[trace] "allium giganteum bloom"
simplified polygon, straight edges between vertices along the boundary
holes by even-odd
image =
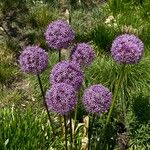
[[[45,33],[46,41],[51,48],[57,49],[59,50],[63,48],[67,48],[69,46],[70,42],[72,42],[74,40],[75,34],[73,30],[70,25],[69,25],[67,21],[63,20],[59,20],[55,21],[49,24]]]
[[[83,103],[86,109],[89,113],[96,114],[100,114],[106,112],[109,108],[111,104],[112,98],[112,94],[109,90],[109,89],[100,84],[98,85],[94,85],[89,88],[85,90],[83,97]]]
[[[52,85],[52,87],[48,90],[47,90],[46,94],[45,98],[46,96],[46,101],[49,109],[62,115],[66,115],[69,112],[75,107],[77,99],[76,97],[76,93],[73,87],[72,86],[65,83],[60,83]]]
[[[116,60],[118,63],[123,64],[135,64],[139,62],[143,55],[144,49],[144,45],[142,41],[137,37],[134,35],[124,34],[119,36],[113,41],[111,49],[111,53],[114,60]]]
[[[39,74],[46,69],[46,68],[48,64],[48,53],[44,50],[41,48],[37,46],[29,46],[25,48],[22,52],[19,58],[19,60],[20,66],[23,71],[27,73],[35,74]]]
[[[78,44],[74,47],[73,48],[71,54],[71,60],[76,62],[80,64],[79,65],[83,67],[84,65],[84,67],[90,65],[95,57],[95,54],[93,50],[90,45],[89,45],[85,43],[80,43]]]
[[[51,72],[50,79],[50,80],[52,84],[61,83],[61,82],[66,83],[71,85],[77,90],[82,84],[82,82],[84,77],[82,72],[79,66],[79,65],[72,61],[68,61],[70,60],[66,61],[62,61],[55,65]]]

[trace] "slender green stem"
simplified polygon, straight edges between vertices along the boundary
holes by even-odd
[[[117,97],[121,83],[123,79],[124,74],[124,70],[125,66],[123,64],[122,68],[121,73],[119,77],[118,81],[115,87],[114,94],[112,101],[112,104],[110,109],[108,115],[106,122],[105,127],[107,126],[110,120],[112,114],[113,108],[114,108]]]
[[[77,117],[78,109],[78,105],[80,98],[80,89],[78,92],[78,98],[77,103],[75,107],[74,121],[74,129],[73,133],[74,131],[73,138],[73,142],[76,148],[74,149],[77,149],[77,144],[76,143],[77,141],[75,137],[76,135],[75,131],[76,127]]]
[[[59,51],[59,63],[61,60],[61,48]]]
[[[63,129],[62,116],[59,116],[60,125],[61,127],[61,132],[63,136]],[[61,60],[61,49],[58,50],[59,55],[58,62],[62,61]]]
[[[76,124],[77,116],[77,110],[78,108],[76,104],[75,110],[74,121],[74,130],[76,128]]]
[[[63,136],[64,133],[63,122],[62,116],[58,116],[59,118],[59,120],[61,128],[61,135],[59,136]]]
[[[80,89],[78,92],[78,98],[77,103],[75,109],[74,122],[74,130],[76,128],[76,124],[77,116],[78,109],[78,105],[80,98]]]
[[[90,125],[90,120],[91,120],[89,115],[89,120],[88,133],[88,150],[90,150],[90,142],[91,138],[90,129],[91,123]]]
[[[72,124],[71,111],[70,113],[70,117],[69,115],[70,123],[70,140],[71,150],[72,150],[72,149],[73,145],[72,147],[73,142],[72,131]]]
[[[67,150],[68,149],[67,146],[68,148],[67,143],[67,129],[66,116],[64,114],[64,120],[65,132],[65,149]]]
[[[89,122],[88,135],[88,150],[90,150],[91,146],[91,138],[93,125],[93,114],[90,120],[90,115],[89,118]]]
[[[69,10],[69,24],[71,24],[71,18],[72,14],[71,16],[72,12],[72,4],[74,1],[75,0],[70,0],[68,8]]]
[[[77,144],[76,144],[76,138],[75,138],[76,133],[75,133],[75,129],[76,129],[76,120],[77,120],[77,109],[78,107],[77,107],[77,103],[75,108],[75,115],[74,115],[74,131],[73,132],[74,134],[73,134],[73,145],[75,145],[75,147],[77,147]],[[77,102],[78,103],[78,102]]]
[[[119,79],[118,79],[116,84],[115,85],[114,93],[112,101],[112,104],[109,111],[106,122],[105,126],[103,128],[102,132],[102,136],[104,136],[106,132],[108,124],[109,124],[112,113],[115,106],[116,100],[117,100],[117,96],[119,91],[119,88],[121,88],[122,81],[124,76],[124,73],[125,65],[122,65],[121,72],[119,76]],[[98,148],[97,150],[101,149],[100,148],[100,143],[99,141]],[[105,137],[104,139],[104,145],[105,143]]]
[[[122,106],[123,118],[124,123],[125,123],[126,117],[126,105],[125,101],[124,88],[122,86],[121,90],[122,89],[121,95],[122,93],[121,102]]]
[[[43,98],[43,102],[47,112],[48,118],[52,128],[53,135],[54,137],[55,133],[52,121],[48,108],[45,98],[45,96],[42,84],[40,77],[40,76],[41,75],[37,74],[38,81],[40,86],[41,93]]]

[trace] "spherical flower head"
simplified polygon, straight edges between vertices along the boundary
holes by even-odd
[[[22,52],[19,58],[19,63],[22,70],[27,73],[35,74],[39,74],[46,69],[46,68],[48,64],[48,53],[44,50],[41,48],[37,46],[29,46],[25,48]]]
[[[83,103],[86,109],[89,113],[96,114],[100,114],[108,111],[109,108],[111,104],[112,98],[112,94],[109,90],[109,89],[100,84],[98,85],[94,85],[89,88],[85,90],[83,97]]]
[[[93,50],[89,44],[84,43],[80,43],[78,44],[74,47],[73,48],[71,54],[71,60],[76,62],[77,63],[82,67],[83,67],[87,66],[91,64],[95,57],[95,54]]]
[[[59,20],[55,21],[48,25],[47,29],[45,33],[46,41],[48,43],[49,47],[60,50],[60,49],[65,48],[67,48],[72,41],[74,40],[75,36],[74,32],[70,25],[69,25],[67,21],[63,20]]]
[[[84,79],[83,74],[79,66],[79,65],[74,62],[67,60],[69,61],[62,61],[55,65],[51,72],[50,79],[51,83],[54,84],[59,83],[63,83],[61,82],[66,83],[72,85],[76,90],[79,89],[82,84],[83,79],[83,77]]]
[[[111,53],[114,60],[116,60],[118,63],[123,64],[135,64],[139,62],[143,55],[144,49],[144,45],[142,41],[137,37],[134,35],[124,34],[119,36],[113,41],[111,49]]]
[[[72,86],[65,83],[59,83],[54,85],[48,90],[47,90],[45,98],[46,98],[46,102],[48,106],[49,109],[62,115],[65,115],[73,109],[76,104],[77,99],[76,97],[76,93],[73,87]]]

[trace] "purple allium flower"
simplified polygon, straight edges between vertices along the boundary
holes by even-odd
[[[135,64],[139,62],[143,55],[144,49],[144,45],[142,41],[137,37],[134,35],[124,34],[119,36],[114,40],[113,44],[112,42],[111,52],[112,56],[114,60],[115,60],[121,64]]]
[[[48,64],[48,53],[44,50],[41,48],[37,46],[29,46],[25,48],[22,52],[19,58],[19,60],[20,66],[23,71],[27,73],[38,74],[45,70]]]
[[[72,86],[65,83],[60,83],[52,85],[52,87],[48,90],[47,90],[46,94],[45,98],[46,96],[46,101],[49,109],[54,111],[62,115],[64,115],[71,111],[75,106],[76,104],[77,99],[76,97],[76,93],[73,87]]]
[[[94,114],[98,114],[102,113],[107,112],[107,111],[109,108],[111,104],[112,98],[112,94],[109,90],[109,89],[100,84],[98,85],[94,85],[89,88],[85,90],[83,97],[83,103],[85,107],[88,112]]]
[[[79,66],[74,62],[67,60],[69,61],[62,61],[55,65],[51,72],[50,79],[50,80],[52,84],[61,83],[61,82],[66,83],[71,85],[77,90],[82,85],[83,77],[84,79],[83,74]]]
[[[74,32],[70,25],[69,25],[67,21],[63,20],[59,20],[52,22],[47,28],[45,35],[46,39],[46,40],[48,44],[51,48],[57,49],[59,50],[63,48],[67,48],[69,46],[70,42],[72,42],[74,40],[75,36]]]
[[[79,63],[79,65],[83,67],[83,66],[87,66],[90,65],[95,57],[95,53],[94,52],[90,45],[89,45],[85,43],[80,43],[78,44],[74,47],[73,48],[71,54],[71,60],[77,62],[75,63]]]

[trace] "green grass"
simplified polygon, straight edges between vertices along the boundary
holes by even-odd
[[[128,111],[126,119],[127,119],[127,127],[130,138],[129,139],[130,150],[146,150],[150,149],[149,129],[150,121],[150,96],[148,92],[149,90],[150,78],[150,25],[149,21],[150,17],[150,4],[149,0],[144,0],[144,4],[140,4],[140,1],[130,0],[122,1],[121,3],[117,0],[113,0],[108,4],[101,6],[94,7],[92,10],[85,6],[88,1],[84,2],[84,7],[74,7],[72,14],[72,20],[71,24],[76,32],[76,38],[75,42],[90,42],[94,48],[97,56],[92,65],[84,70],[85,76],[85,87],[89,87],[93,84],[97,84],[101,83],[114,91],[114,85],[120,72],[120,66],[113,61],[110,55],[110,51],[111,43],[118,34],[125,33],[125,26],[130,26],[137,31],[137,33],[144,43],[145,47],[145,53],[141,63],[134,65],[130,65],[125,68],[124,83],[124,90],[126,94],[127,106]],[[49,51],[49,64],[47,70],[40,75],[44,86],[44,90],[48,89],[50,85],[49,81],[49,77],[51,70],[58,60],[58,53],[53,51],[47,47],[44,38],[44,31],[49,22],[56,19],[64,17],[64,8],[59,5],[56,0],[53,0],[53,3],[43,0],[43,4],[37,2],[33,5],[28,1],[27,5],[28,11],[26,14],[19,14],[17,18],[13,22],[18,21],[25,25],[21,30],[21,35],[26,38],[22,41],[15,39],[10,39],[4,36],[1,41],[3,42],[0,47],[2,54],[0,57],[2,63],[0,65],[0,84],[5,86],[0,94],[0,149],[4,150],[8,149],[12,150],[15,149],[20,150],[33,149],[41,150],[45,149],[49,150],[56,149],[64,149],[64,137],[60,138],[52,139],[50,126],[47,119],[47,115],[43,107],[42,99],[37,79],[37,77],[32,75],[27,75],[20,72],[16,58],[21,49],[17,45],[27,41],[31,44],[36,43]],[[121,98],[121,94],[119,94],[117,98],[118,104],[113,115],[114,122],[111,125],[111,131],[115,131],[108,136],[113,136],[112,140],[110,140],[110,146],[114,146],[114,149],[118,150],[120,148],[116,144],[116,124],[121,121],[121,103],[119,102]],[[107,113],[101,117],[97,117],[97,119],[94,123],[94,133],[100,135],[103,124],[105,124]],[[3,0],[4,6],[0,6],[5,10],[19,4],[14,1],[9,1],[10,5],[9,5]],[[82,119],[83,115],[87,115],[81,103],[78,112],[78,119]],[[82,134],[82,130],[76,134],[78,144],[81,146]],[[110,24],[105,23],[106,19],[113,14],[114,20],[109,23]],[[58,121],[55,122],[57,133],[60,134],[60,127]],[[83,91],[81,91],[81,96],[82,98]],[[53,119],[56,119],[52,113]],[[130,14],[134,14],[132,18]],[[64,55],[62,59],[66,59]]]
[[[45,112],[45,111],[40,110],[42,111],[39,114],[39,110],[35,110],[34,106],[32,109],[29,108],[25,110],[19,109],[14,109],[14,108],[13,104],[12,107],[9,108],[5,108],[1,109],[0,118],[0,125],[2,130],[0,132],[0,149],[15,149],[19,150],[32,149],[46,149],[50,148],[53,143],[52,140],[51,134],[51,130],[49,124],[47,120],[47,116]]]

